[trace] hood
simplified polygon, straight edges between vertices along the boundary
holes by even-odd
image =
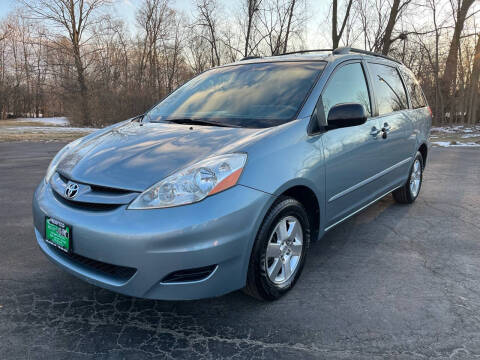
[[[255,129],[206,126],[195,126],[165,123],[149,123],[127,122],[106,131],[100,131],[98,135],[89,136],[75,147],[58,165],[57,171],[72,180],[83,183],[135,191],[142,191],[176,171],[204,159],[208,156],[238,151],[247,144],[267,133],[272,129]]]

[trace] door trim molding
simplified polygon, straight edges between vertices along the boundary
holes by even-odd
[[[332,228],[346,220],[355,215],[361,211],[365,209],[371,205],[384,197],[390,193],[402,187],[404,185],[400,185],[388,191],[382,195],[376,198],[372,201],[365,205],[348,215],[333,224],[329,226],[324,229],[324,232],[326,232]]]
[[[408,162],[411,161],[412,157],[409,157],[392,166],[358,183],[347,189],[342,191],[331,197],[328,201],[328,203],[329,203],[336,200],[341,197],[342,197],[355,190],[377,179],[394,170]]]

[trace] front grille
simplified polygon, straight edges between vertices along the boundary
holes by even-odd
[[[129,194],[133,191],[121,189],[108,187],[90,184],[90,186],[93,192],[106,193],[104,194],[120,195]]]
[[[129,204],[133,199],[137,197],[140,192],[91,184],[74,181],[57,171],[51,181],[52,189],[56,196],[56,198],[64,204],[75,208],[96,211],[103,211],[112,210],[119,207],[119,206]],[[67,186],[70,181],[78,185],[78,194],[72,199],[66,197],[66,190]]]
[[[162,283],[172,283],[185,282],[200,281],[205,279],[213,273],[217,266],[218,265],[211,265],[209,266],[182,270],[171,273],[165,277],[162,281]]]
[[[57,200],[63,204],[70,207],[82,210],[97,211],[108,211],[113,210],[123,205],[120,204],[107,204],[97,203],[79,202],[65,199],[61,196],[54,190],[52,192]]]
[[[135,268],[128,267],[115,265],[102,262],[85,257],[78,254],[72,253],[66,253],[48,244],[49,248],[53,251],[60,257],[66,260],[74,263],[90,270],[98,273],[112,278],[124,282],[128,280],[135,274],[136,270]]]
[[[117,195],[128,194],[132,193],[132,191],[128,190],[109,187],[92,184],[86,184],[90,186],[92,191],[96,192],[105,193],[109,193],[113,195]],[[58,171],[57,173],[60,179],[66,184],[71,180],[60,172]]]

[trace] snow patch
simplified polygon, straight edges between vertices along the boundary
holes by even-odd
[[[435,145],[442,147],[480,147],[480,145],[479,143],[471,142],[464,142],[466,143],[457,142],[454,144],[448,141],[433,141],[432,144]]]
[[[431,130],[432,133],[444,133],[448,134],[465,133],[472,133],[476,131],[480,131],[480,126],[476,126],[466,127],[462,125],[457,125],[459,126],[452,126],[436,127],[432,127]]]
[[[469,138],[480,137],[480,134],[478,133],[476,134],[465,134],[460,137],[462,138]]]
[[[447,147],[451,146],[450,143],[451,142],[443,141],[435,141],[430,143],[432,143],[432,145],[435,145],[443,147]]]
[[[0,133],[8,134],[29,133],[67,133],[69,132],[74,133],[78,132],[79,133],[90,133],[99,129],[95,128],[87,128],[67,127],[63,126],[63,127],[27,126],[6,126],[4,127],[0,127]]]
[[[70,123],[67,117],[48,117],[46,118],[22,118],[14,119],[15,121],[22,122],[38,123],[43,124],[59,126],[68,126]]]

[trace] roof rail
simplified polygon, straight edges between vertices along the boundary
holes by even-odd
[[[391,57],[381,54],[365,50],[355,48],[347,47],[340,47],[332,51],[332,54],[337,55],[352,53],[358,53],[362,54],[367,55],[384,58],[398,63],[403,64],[401,62]]]
[[[313,49],[311,50],[302,50],[289,52],[280,54],[272,55],[271,54],[272,57],[276,56],[280,56],[296,54],[300,54],[314,52],[331,52],[334,50],[332,49]],[[241,61],[248,60],[252,59],[263,58],[262,56],[246,56],[239,60]]]
[[[351,51],[351,47],[338,47],[332,51],[333,54],[338,55],[343,54],[347,54]]]
[[[261,58],[261,56],[245,56],[247,57],[243,57],[243,58],[239,60],[242,61],[253,59]]]
[[[334,55],[345,55],[351,53],[357,53],[367,55],[384,58],[398,63],[403,64],[401,62],[391,57],[381,54],[365,50],[349,47],[339,47],[335,49],[320,49],[302,50],[284,53],[283,54],[273,55],[271,56],[281,56],[286,55],[301,54],[313,52],[330,52]],[[260,56],[248,56],[241,59],[240,61],[248,60],[252,59],[263,58]]]
[[[313,49],[311,50],[302,50],[290,52],[285,53],[276,55],[275,56],[291,55],[294,54],[300,54],[312,52],[330,52],[334,50],[332,49]]]

